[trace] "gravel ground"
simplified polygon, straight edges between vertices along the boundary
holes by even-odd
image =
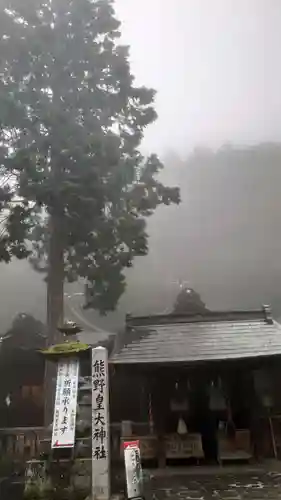
[[[179,475],[164,475],[160,477],[151,475],[150,480],[146,481],[145,490],[145,496],[146,500],[244,500],[281,499],[281,472],[272,470],[271,471],[265,470],[252,471],[246,472],[245,470],[241,472],[225,472],[215,471],[203,473],[194,471],[194,473],[187,472],[187,474],[182,473]]]

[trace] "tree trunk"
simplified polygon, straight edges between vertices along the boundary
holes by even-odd
[[[47,341],[47,347],[61,341],[62,336],[58,329],[64,323],[64,251],[62,239],[62,226],[60,217],[52,213],[49,219],[49,227],[50,235],[48,261],[47,292],[47,330],[48,334]],[[45,426],[50,425],[53,419],[54,398],[57,364],[48,361],[46,364],[45,375]]]

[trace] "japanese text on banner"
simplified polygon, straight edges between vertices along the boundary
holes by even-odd
[[[76,411],[77,403],[78,378],[79,372],[79,360],[75,358],[59,360],[56,389],[56,396],[54,412],[53,430],[52,439],[52,448],[68,448],[74,446],[75,438]]]

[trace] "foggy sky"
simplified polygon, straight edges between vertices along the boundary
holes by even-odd
[[[161,0],[116,0],[117,15],[122,22],[123,41],[131,46],[131,56],[132,70],[137,79],[137,83],[153,87],[159,91],[156,102],[159,120],[147,131],[144,146],[160,153],[173,147],[184,154],[199,143],[216,147],[225,142],[242,143],[281,140],[281,75],[279,51],[281,44],[281,0],[175,0],[168,2]]]
[[[159,119],[147,131],[144,143],[145,152],[154,151],[163,154],[168,150],[175,150],[185,157],[197,144],[215,147],[229,141],[235,144],[281,140],[281,75],[279,51],[281,46],[281,0],[170,0],[116,0],[117,15],[122,22],[122,41],[131,46],[132,71],[138,84],[153,87],[158,91],[156,103]],[[239,185],[227,220],[228,232],[223,231],[223,219],[212,212],[213,202],[212,178],[208,177],[211,190],[200,188],[196,175],[188,180],[186,190],[182,190],[183,203],[178,207],[160,210],[149,222],[150,252],[148,257],[137,259],[128,277],[128,292],[122,298],[120,306],[122,321],[125,312],[142,313],[162,312],[178,290],[177,279],[184,279],[197,289],[210,308],[257,307],[263,301],[271,302],[268,291],[280,289],[281,277],[280,260],[278,251],[281,247],[280,230],[276,231],[275,236],[261,242],[255,237],[264,235],[255,216],[245,218],[241,208],[241,195]],[[41,276],[31,271],[28,262],[15,262],[9,266],[0,264],[0,333],[5,331],[15,314],[19,312],[28,312],[45,321],[45,286]],[[103,328],[117,327],[116,317],[100,320],[96,312],[88,311],[85,315]],[[224,194],[225,184],[220,197],[215,193],[224,213],[224,205],[231,203],[231,196]],[[169,178],[170,183],[178,183],[177,170],[172,167]],[[268,265],[268,257],[273,255],[272,264],[278,265],[278,272]],[[271,215],[264,221],[264,226],[273,224]],[[281,184],[270,179],[269,189]],[[264,277],[270,271],[267,286],[263,287]],[[276,201],[276,220],[281,210]],[[173,237],[166,231],[167,227],[173,228]],[[258,187],[263,194],[264,180]],[[230,240],[228,233],[237,235]],[[271,191],[266,200],[272,200]],[[275,201],[281,198],[275,193]],[[251,206],[257,207],[251,198]],[[243,201],[249,202],[246,194]],[[246,244],[238,247],[247,238]]]

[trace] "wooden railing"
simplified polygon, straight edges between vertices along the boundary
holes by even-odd
[[[45,429],[42,427],[30,427],[26,428],[0,428],[0,456],[5,456],[15,460],[27,460],[39,457],[40,451],[40,444],[44,437]]]
[[[41,453],[49,453],[51,448],[50,436],[46,437],[46,429],[43,427],[18,427],[16,428],[0,428],[0,457],[7,457],[13,460],[29,460],[42,458]],[[120,438],[122,434],[121,425],[120,423],[113,423],[110,425],[111,431],[111,450],[112,458],[120,461]],[[147,423],[132,423],[133,435],[146,436],[149,432],[149,428]],[[86,442],[88,450],[85,456],[91,456],[91,435],[89,432],[89,436],[85,438],[78,438],[77,441],[83,441],[84,446]]]

